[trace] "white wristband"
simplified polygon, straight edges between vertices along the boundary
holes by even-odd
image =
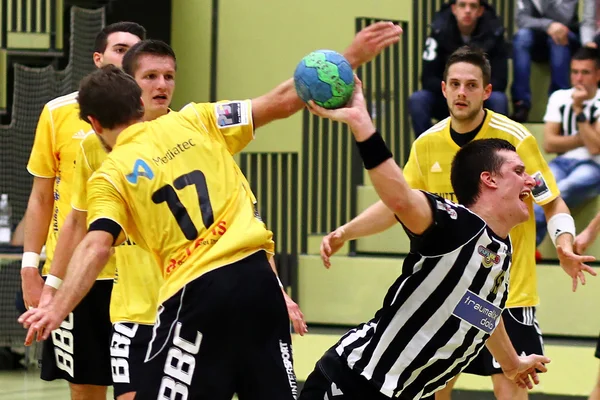
[[[48,274],[46,278],[45,284],[58,290],[62,284],[63,280],[53,275]]]
[[[283,289],[284,287],[279,277],[277,275],[276,277],[280,287]]]
[[[40,255],[34,252],[24,252],[22,258],[22,268],[35,268],[37,269],[39,265]]]
[[[556,247],[556,241],[559,236],[565,233],[570,233],[574,239],[576,235],[575,224],[572,216],[566,213],[558,213],[551,217],[547,224],[548,232],[553,243]]]

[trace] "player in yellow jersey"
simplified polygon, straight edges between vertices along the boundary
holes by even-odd
[[[142,153],[124,151],[118,147],[88,184],[90,231],[73,256],[64,285],[50,305],[31,312],[33,319],[50,311],[62,313],[60,303],[72,309],[71,299],[63,299],[65,293],[77,294],[68,289],[75,282],[85,291],[89,285],[75,275],[97,272],[81,258],[81,248],[102,229],[121,230],[111,217],[100,216],[102,205],[95,200],[103,190],[105,171],[113,171],[112,159],[118,155],[153,155],[133,162],[138,165],[126,179],[137,182],[155,173],[149,171],[150,165],[166,172],[162,178],[171,183],[152,189],[156,194],[140,202],[147,210],[139,210],[144,222],[137,220],[136,224],[147,233],[131,236],[135,242],[152,251],[160,263],[166,280],[161,290],[159,315],[149,362],[152,373],[168,374],[137,393],[145,399],[147,390],[175,393],[190,390],[190,398],[205,392],[210,399],[222,392],[236,391],[245,396],[255,394],[260,398],[290,398],[295,388],[287,316],[281,319],[282,295],[272,271],[265,274],[264,267],[270,268],[263,250],[272,252],[271,234],[255,214],[253,196],[245,179],[231,156],[253,138],[253,128],[294,113],[302,107],[290,80],[273,91],[252,101],[189,105],[180,113],[172,113],[154,121],[132,126],[128,131],[136,134],[149,129],[156,132],[145,135]],[[383,22],[360,32],[346,54],[352,65],[357,66],[373,57],[384,47],[398,41],[399,27]],[[115,79],[104,92],[101,86],[89,86],[100,92],[86,98],[83,85],[79,95],[83,115],[85,99],[95,107],[94,116],[108,112],[113,116],[126,110],[141,119],[139,105],[129,108],[119,101],[135,99],[126,93],[128,81],[116,83],[119,72],[109,72]],[[115,137],[97,125],[98,132],[108,150],[114,146]],[[189,188],[182,193],[182,203],[176,202],[168,188]],[[109,123],[115,136],[124,126],[134,120]],[[105,262],[110,253],[83,252],[96,255],[94,265]],[[241,324],[253,327],[246,335],[234,333]],[[182,349],[186,352],[178,365],[172,356]],[[198,351],[202,355],[197,364],[187,356]],[[218,340],[225,344],[216,355],[214,343]],[[197,385],[188,386],[196,375],[202,376]],[[26,313],[21,320],[28,326],[31,315]],[[109,233],[102,232],[112,238],[104,244],[110,246],[114,241]],[[172,339],[174,347],[169,350],[165,347]],[[204,350],[196,348],[200,339]],[[188,296],[180,305],[184,292]],[[204,334],[195,334],[200,327]],[[274,281],[276,292],[270,290]],[[242,377],[236,370],[246,372]]]
[[[42,273],[46,278],[46,285],[58,285],[59,279],[47,274],[53,258],[58,234],[71,207],[70,202],[73,174],[73,166],[82,138],[93,129],[90,125],[80,119],[76,92],[51,101],[45,105],[39,120],[28,166],[29,172],[35,176],[26,214],[22,281],[24,300],[27,307],[37,307],[44,282],[38,272],[39,254],[45,242],[47,259]],[[52,339],[44,343],[41,378],[45,380],[64,379],[70,382],[72,399],[97,399],[106,397],[106,386],[111,385],[110,358],[106,345],[110,337],[111,326],[108,317],[108,305],[114,274],[114,266],[109,266],[99,275],[97,283],[89,294],[58,330],[52,334]],[[93,57],[97,67],[110,64],[120,65],[123,56],[128,48],[145,37],[145,29],[139,25],[131,22],[122,22],[107,26],[97,35]]]
[[[491,93],[489,62],[480,51],[464,47],[455,52],[447,61],[442,89],[447,100],[451,117],[444,119],[424,133],[413,143],[409,159],[404,169],[404,176],[412,188],[430,191],[456,202],[450,181],[450,168],[452,159],[461,146],[474,139],[495,138],[504,139],[513,144],[531,176],[536,180],[536,185],[532,191],[533,196],[527,200],[530,213],[529,221],[515,227],[511,232],[514,251],[510,280],[510,291],[503,317],[507,331],[518,354],[543,354],[541,334],[535,318],[535,307],[539,301],[536,282],[535,247],[535,221],[532,209],[534,201],[543,207],[549,221],[549,232],[559,248],[558,253],[562,268],[572,277],[574,290],[578,279],[585,283],[583,270],[595,275],[592,269],[581,262],[581,258],[573,253],[572,244],[575,231],[573,221],[564,202],[560,197],[554,178],[540,152],[535,139],[526,128],[504,116],[483,108],[483,103]],[[337,251],[345,241],[350,240],[384,231],[397,223],[392,212],[379,201],[350,222],[331,233],[322,240],[321,252],[325,265],[330,266],[330,256]],[[527,399],[527,393],[505,377],[499,365],[485,348],[469,365],[465,371],[492,377],[496,398],[503,400]],[[449,399],[454,380],[447,387],[436,395],[436,399]]]
[[[133,399],[143,377],[141,371],[148,343],[152,335],[152,329],[156,315],[158,290],[162,281],[160,271],[154,267],[156,261],[150,253],[140,248],[133,241],[129,240],[116,248],[115,256],[108,262],[116,265],[114,284],[110,301],[110,318],[113,325],[110,346],[112,380],[115,397],[120,400]],[[168,113],[175,86],[176,58],[172,49],[166,43],[150,40],[143,40],[131,47],[123,58],[123,70],[135,78],[142,91],[142,98],[145,105],[144,120],[152,120]],[[87,199],[86,183],[94,172],[100,167],[109,154],[93,131],[81,141],[74,172],[72,198],[71,202],[73,209],[67,217],[57,243],[57,253],[49,273],[61,279],[64,278],[68,263],[77,244],[81,242],[86,233]],[[51,301],[56,290],[46,284],[40,302],[41,308]]]

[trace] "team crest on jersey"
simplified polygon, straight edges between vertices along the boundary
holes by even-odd
[[[443,203],[440,201],[436,200],[437,208],[440,210],[447,212],[451,219],[457,220],[457,213],[455,209],[449,204],[447,203]]]
[[[478,252],[482,257],[482,264],[487,268],[493,267],[491,266],[500,262],[500,258],[497,254],[485,247],[481,245],[478,248]]]
[[[552,193],[549,188],[546,182],[542,173],[539,171],[531,175],[535,182],[535,186],[532,189],[532,194],[537,203],[551,197]]]
[[[152,180],[154,176],[153,172],[149,165],[142,159],[137,159],[134,164],[133,168],[133,172],[127,175],[126,176],[127,181],[133,184],[137,184],[138,180],[138,177],[144,177],[148,179],[148,180]]]
[[[248,124],[247,102],[237,101],[234,102],[220,103],[215,104],[215,108],[217,123],[219,127],[224,128]]]

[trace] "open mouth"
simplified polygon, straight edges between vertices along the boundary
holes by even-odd
[[[157,95],[153,97],[153,100],[166,101],[168,99],[166,95],[162,94],[158,95]]]
[[[524,201],[529,197],[531,192],[529,191],[522,191],[519,195],[519,199],[522,201]]]

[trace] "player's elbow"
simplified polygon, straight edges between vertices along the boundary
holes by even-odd
[[[600,145],[589,145],[591,146],[587,146],[588,150],[590,154],[595,156],[600,154]]]
[[[545,140],[544,140],[543,144],[543,148],[546,153],[555,153],[559,151],[557,149],[551,141]]]
[[[87,246],[86,252],[95,262],[95,263],[103,266],[107,263],[110,258],[112,254],[112,248],[111,244],[105,241],[101,240],[89,240]]]

